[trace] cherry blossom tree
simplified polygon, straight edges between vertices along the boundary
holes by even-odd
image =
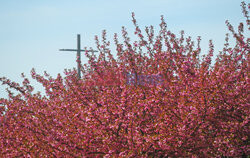
[[[213,62],[214,47],[212,41],[210,41],[208,54],[202,56],[199,36],[195,42],[189,37],[185,37],[183,30],[179,37],[167,29],[166,21],[161,17],[160,30],[156,35],[153,26],[147,27],[144,32],[139,27],[133,13],[132,19],[138,39],[133,41],[129,38],[128,33],[123,26],[122,31],[122,42],[120,42],[117,34],[113,35],[116,48],[116,56],[110,49],[110,43],[106,38],[106,31],[103,31],[101,39],[96,36],[96,44],[100,54],[86,53],[89,62],[82,66],[83,77],[78,79],[76,70],[65,70],[65,78],[60,75],[54,78],[45,72],[44,75],[40,75],[32,68],[31,77],[43,85],[46,94],[35,93],[29,79],[22,73],[23,81],[21,85],[4,77],[0,78],[1,83],[9,86],[7,99],[0,99],[0,152],[3,157],[220,157],[227,156],[238,157],[250,155],[249,135],[250,131],[249,127],[249,64],[250,60],[249,51],[249,38],[244,36],[244,31],[249,31],[250,25],[248,14],[249,7],[242,1],[242,9],[246,22],[240,23],[237,31],[227,20],[226,25],[236,41],[234,45],[230,47],[227,34],[224,48]],[[147,78],[156,75],[160,76],[163,82],[146,82]],[[133,76],[133,82],[128,82],[129,76]],[[17,90],[18,94],[14,94],[11,89]]]

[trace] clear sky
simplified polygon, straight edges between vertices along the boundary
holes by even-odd
[[[217,51],[222,49],[224,43],[225,35],[228,32],[225,24],[225,20],[229,20],[236,28],[244,19],[241,13],[240,0],[21,0],[0,0],[0,77],[4,76],[20,83],[22,81],[20,73],[24,72],[28,76],[30,76],[30,71],[33,67],[40,73],[46,71],[53,76],[63,72],[65,68],[73,68],[76,64],[75,52],[59,52],[59,48],[76,48],[76,34],[81,34],[82,38],[81,45],[95,48],[94,35],[101,35],[102,30],[106,29],[111,41],[114,33],[121,35],[121,27],[125,26],[128,30],[131,35],[134,28],[131,21],[131,12],[135,12],[137,20],[141,28],[151,25],[158,27],[160,22],[160,16],[164,15],[169,30],[178,33],[183,29],[186,34],[194,39],[200,35],[202,38],[202,48],[206,54],[208,46],[208,40],[212,39],[215,45],[215,50]],[[0,85],[0,97],[6,97],[5,86]],[[82,60],[84,64],[86,61],[82,54]]]

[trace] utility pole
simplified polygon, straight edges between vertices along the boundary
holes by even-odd
[[[81,76],[81,69],[80,71],[81,65],[81,52],[87,51],[90,52],[99,52],[95,50],[82,50],[81,48],[81,44],[80,46],[81,41],[80,34],[77,34],[77,49],[59,49],[59,51],[68,51],[77,52],[77,63],[78,77],[80,80]]]

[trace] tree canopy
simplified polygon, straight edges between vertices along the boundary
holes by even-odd
[[[54,78],[48,74],[40,75],[32,68],[31,77],[43,85],[46,94],[35,93],[29,79],[24,76],[23,84],[16,83],[4,77],[0,78],[1,82],[20,93],[16,95],[8,88],[8,98],[0,98],[0,154],[4,157],[192,157],[209,157],[232,156],[236,157],[250,155],[249,144],[249,64],[250,60],[249,51],[249,38],[245,37],[243,32],[250,30],[250,23],[248,17],[249,6],[242,2],[242,8],[243,14],[246,19],[245,23],[240,23],[237,31],[227,20],[226,25],[235,39],[234,46],[229,46],[227,34],[224,49],[218,54],[213,62],[214,47],[211,40],[209,46],[209,52],[205,55],[201,56],[200,37],[195,41],[181,33],[179,37],[168,30],[165,20],[161,17],[160,29],[157,35],[153,26],[147,27],[143,32],[139,27],[133,13],[132,18],[135,28],[134,34],[138,36],[138,40],[133,41],[129,38],[128,33],[123,26],[122,31],[123,42],[119,41],[117,33],[113,36],[116,50],[110,51],[110,43],[106,38],[106,31],[103,31],[101,39],[96,36],[96,44],[100,54],[85,52],[89,63],[82,66],[83,77],[78,79],[76,70],[65,70],[65,78],[60,75]],[[162,79],[161,83],[157,81],[151,82],[145,81],[152,76],[158,76]],[[129,79],[134,82],[128,82]],[[131,74],[133,78],[129,78]]]

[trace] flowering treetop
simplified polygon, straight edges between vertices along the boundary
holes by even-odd
[[[31,77],[43,85],[46,95],[38,93],[33,93],[33,88],[28,79],[23,75],[24,79],[22,85],[11,81],[3,76],[0,81],[21,93],[15,95],[8,89],[9,98],[0,100],[0,152],[3,157],[168,157],[201,157],[240,156],[249,155],[249,103],[248,99],[249,79],[249,38],[245,37],[243,33],[244,29],[249,32],[250,26],[246,4],[242,1],[243,14],[246,20],[245,24],[240,23],[237,32],[230,23],[225,22],[236,40],[234,47],[229,47],[227,35],[225,46],[221,53],[216,58],[215,63],[211,65],[214,49],[212,41],[210,41],[208,54],[200,57],[201,49],[199,45],[201,38],[197,38],[197,45],[188,37],[184,37],[184,32],[178,37],[168,29],[163,17],[161,19],[160,30],[156,36],[153,26],[146,27],[144,34],[137,24],[134,14],[132,14],[132,20],[135,26],[135,34],[139,36],[137,41],[131,41],[125,28],[122,28],[123,43],[119,42],[117,33],[114,37],[117,57],[114,57],[109,48],[110,43],[106,38],[106,31],[103,31],[101,40],[96,36],[97,49],[101,51],[99,55],[87,52],[88,63],[82,66],[83,78],[79,80],[75,70],[66,70],[64,79],[59,73],[55,79],[46,73],[42,76],[36,73],[34,68],[31,72]],[[157,75],[162,77],[163,84],[151,84],[147,82],[141,83],[141,75],[148,76]],[[129,85],[127,81],[127,74],[134,75],[134,80]]]

